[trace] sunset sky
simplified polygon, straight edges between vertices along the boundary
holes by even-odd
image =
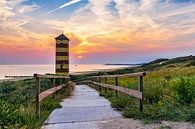
[[[195,55],[195,0],[0,0],[0,64],[54,64],[55,46],[55,42],[54,38],[63,32],[70,40],[71,63],[92,63],[96,64],[113,63],[132,63],[147,62],[157,58],[170,58],[180,56]]]

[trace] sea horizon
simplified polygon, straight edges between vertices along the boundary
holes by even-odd
[[[7,76],[34,76],[32,75],[36,73],[43,74],[48,74],[46,73],[54,74],[55,72],[55,65],[53,64],[0,64],[0,80],[7,79],[9,79],[4,77]],[[134,66],[124,65],[115,65],[97,64],[70,64],[70,73],[74,73],[87,72],[103,70],[115,69],[127,67],[132,67]]]

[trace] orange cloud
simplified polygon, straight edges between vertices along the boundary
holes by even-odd
[[[194,35],[195,31],[194,20],[195,15],[191,14],[195,11],[195,4],[186,4],[182,6],[176,6],[169,2],[161,3],[159,1],[151,0],[153,1],[146,0],[131,2],[120,0],[115,0],[115,5],[111,5],[112,0],[100,0],[102,1],[92,0],[88,1],[86,6],[82,6],[64,19],[62,21],[61,16],[55,16],[55,12],[48,16],[40,12],[39,16],[32,15],[27,13],[37,10],[40,7],[34,3],[31,5],[22,5],[25,0],[9,1],[3,0],[0,4],[0,51],[6,53],[10,53],[10,55],[19,54],[27,54],[36,53],[45,58],[54,56],[55,50],[55,38],[60,32],[64,32],[66,36],[70,39],[70,50],[72,58],[77,59],[87,59],[87,55],[95,55],[100,53],[113,55],[120,53],[141,53],[154,52],[158,53],[158,51],[171,50],[175,51],[186,46],[193,49],[195,40]]]

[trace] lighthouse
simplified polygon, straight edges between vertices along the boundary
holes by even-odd
[[[61,75],[68,75],[69,73],[69,42],[70,40],[63,34],[59,35],[59,36],[55,38],[56,42],[56,58],[55,73]]]

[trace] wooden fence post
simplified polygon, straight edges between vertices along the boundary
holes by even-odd
[[[139,99],[139,108],[142,113],[143,109],[143,76],[139,76],[138,79],[138,89],[140,93],[141,91],[142,95],[142,99]]]
[[[34,74],[34,76],[36,80],[35,88],[36,92],[36,115],[39,120],[40,117],[40,104],[39,100],[40,88],[40,78],[37,77],[37,74]]]
[[[95,91],[97,88],[96,83],[95,85],[94,83]],[[94,81],[97,82],[97,78],[96,76]]]
[[[54,78],[53,81],[53,87],[56,87],[56,83]],[[56,93],[57,92],[53,93],[53,98],[55,101],[56,97]]]
[[[93,89],[93,84],[94,78],[89,79],[91,80],[91,83],[90,85]]]
[[[118,86],[118,77],[115,77],[115,85]],[[118,92],[119,91],[115,90],[115,96],[118,97]]]
[[[93,88],[95,89],[95,85],[96,84],[92,83]],[[93,78],[93,82],[95,82],[95,78]]]
[[[105,84],[107,84],[107,77],[105,77]],[[105,93],[107,93],[107,87],[105,87]]]
[[[100,93],[102,89],[101,86],[97,86],[99,87],[99,88]],[[101,83],[101,77],[99,77],[99,83]]]
[[[62,83],[62,79],[61,78],[59,79],[55,79],[55,82],[59,83],[54,85],[58,86],[56,85],[61,85]],[[56,91],[55,94],[57,96],[59,91]]]

